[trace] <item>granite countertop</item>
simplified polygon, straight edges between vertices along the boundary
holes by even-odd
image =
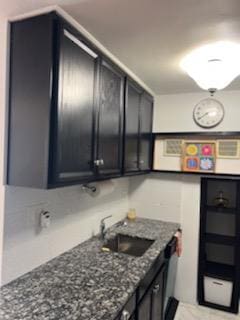
[[[98,237],[94,237],[19,278],[4,286],[0,290],[0,319],[20,320],[71,320],[114,320],[133,293],[144,276],[160,253],[165,247],[179,226],[178,224],[154,220],[138,218],[133,222],[128,222],[127,227],[119,223],[108,229],[107,237],[111,238],[118,233],[156,240],[142,257],[134,257],[123,253],[101,252],[102,243]]]

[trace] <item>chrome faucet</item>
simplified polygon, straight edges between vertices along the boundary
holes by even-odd
[[[105,238],[106,233],[106,229],[105,220],[113,216],[111,215],[105,217],[102,219],[101,218],[100,227],[100,236],[103,241]]]

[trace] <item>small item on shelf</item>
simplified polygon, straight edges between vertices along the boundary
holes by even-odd
[[[224,199],[223,192],[224,191],[219,191],[219,192],[218,196],[214,199],[214,204],[219,207],[227,207],[229,203],[229,200],[225,198]]]
[[[130,208],[127,214],[127,218],[130,220],[135,220],[136,218],[136,212],[135,208]]]

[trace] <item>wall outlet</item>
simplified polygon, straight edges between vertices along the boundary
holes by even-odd
[[[42,210],[40,214],[40,224],[41,228],[48,228],[50,226],[51,222],[51,216],[50,212]]]

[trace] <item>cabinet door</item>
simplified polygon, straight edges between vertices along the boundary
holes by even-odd
[[[124,75],[117,68],[102,60],[100,74],[100,92],[98,132],[98,158],[97,156],[98,173],[103,176],[111,176],[120,175],[122,171],[122,149],[123,127],[123,111]]]
[[[58,107],[57,128],[56,132],[57,138],[57,175],[56,179],[59,181],[70,181],[74,180],[81,181],[94,175],[94,167],[93,163],[94,157],[94,131],[94,113],[96,78],[98,55],[90,48],[77,36],[70,33],[67,29],[63,29],[61,38],[60,47],[59,80],[58,88],[59,92],[58,99]]]
[[[141,98],[140,119],[140,160],[139,158],[140,169],[143,171],[151,170],[152,154],[152,121],[153,105],[153,101],[152,97],[145,93],[144,93]]]
[[[125,130],[124,165],[124,173],[128,173],[135,172],[139,170],[139,137],[140,115],[140,108],[141,94],[142,90],[136,85],[128,80],[126,84],[126,92],[125,115]]]
[[[152,314],[151,320],[164,320],[163,309],[164,309],[165,289],[166,270],[166,265],[164,264],[154,282],[152,289],[152,305],[151,316]]]
[[[148,290],[148,291],[141,302],[140,303],[137,308],[137,319],[140,320],[152,320],[151,317],[151,306],[152,294],[151,290]]]

